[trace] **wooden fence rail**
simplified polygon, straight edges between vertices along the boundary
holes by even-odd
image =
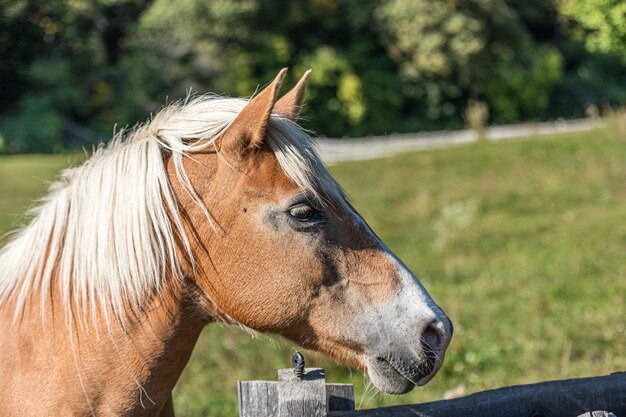
[[[499,417],[574,417],[598,410],[606,410],[605,414],[597,413],[595,415],[608,415],[612,413],[619,417],[626,416],[626,373],[617,373],[609,376],[546,382],[501,388],[482,392],[455,399],[431,402],[422,404],[397,406],[346,413],[339,412],[328,414],[334,417],[413,417],[417,416],[466,417],[480,416]]]
[[[626,417],[626,373],[622,372],[606,376],[547,382],[501,388],[473,394],[460,398],[420,404],[395,406],[366,410],[354,411],[354,392],[351,384],[326,384],[324,370],[319,368],[305,368],[298,372],[293,369],[280,369],[278,375],[278,381],[242,381],[238,383],[240,417],[416,417],[568,417]]]

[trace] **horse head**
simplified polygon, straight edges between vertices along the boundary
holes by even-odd
[[[324,353],[343,363],[367,371],[375,386],[386,393],[404,393],[429,381],[439,369],[452,335],[451,322],[412,273],[385,245],[350,204],[341,189],[326,170],[315,152],[311,139],[296,123],[303,101],[308,72],[291,91],[279,99],[278,93],[285,75],[284,69],[265,89],[233,111],[234,116],[220,131],[210,146],[181,160],[180,165],[172,158],[166,164],[171,178],[182,168],[186,171],[192,193],[175,180],[171,180],[185,224],[190,256],[181,256],[185,271],[198,290],[207,319],[238,323],[252,329],[281,335],[307,348]]]

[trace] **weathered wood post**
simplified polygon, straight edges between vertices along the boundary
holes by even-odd
[[[294,417],[298,416],[323,417],[327,415],[325,374],[324,370],[320,368],[305,368],[299,377],[292,369],[281,369],[278,373],[278,417]]]
[[[325,384],[325,371],[321,368],[304,368],[304,359],[299,352],[293,355],[293,369],[282,369],[278,371],[278,381],[238,381],[239,407],[239,417],[327,417],[329,412],[354,410],[354,393],[353,386],[349,384]]]

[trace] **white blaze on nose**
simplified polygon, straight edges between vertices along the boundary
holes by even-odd
[[[434,320],[441,320],[446,318],[441,310],[436,304],[421,283],[396,256],[387,250],[388,255],[392,262],[396,262],[397,276],[400,281],[398,291],[398,298],[396,302],[411,305],[416,315],[428,321],[425,324],[429,323]]]
[[[347,204],[349,212],[353,215],[355,226],[362,228],[372,239],[379,248],[384,252],[391,263],[395,266],[396,276],[399,281],[396,295],[390,301],[386,309],[389,320],[395,320],[400,327],[411,326],[425,332],[430,328],[436,337],[432,337],[433,345],[430,340],[426,340],[431,347],[444,351],[449,342],[451,335],[451,326],[448,318],[434,301],[422,284],[406,266],[384,243],[371,229],[360,215]]]
[[[423,332],[421,336],[427,344],[431,347],[438,353],[443,353],[447,347],[451,338],[452,329],[450,320],[430,296],[421,283],[396,256],[390,253],[389,256],[397,263],[398,277],[400,281],[396,302],[401,305],[407,305],[408,318],[415,320],[415,325],[419,326]]]
[[[396,275],[399,280],[397,298],[391,302],[404,306],[419,320],[425,320],[424,325],[428,324],[434,320],[447,320],[447,318],[436,304],[422,285],[404,264],[382,241],[371,229],[360,215],[347,203],[346,208],[352,216],[356,227],[360,228],[369,235],[378,247],[385,253],[392,264],[395,265]]]

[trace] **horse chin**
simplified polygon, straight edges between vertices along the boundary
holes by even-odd
[[[373,357],[366,360],[368,376],[376,388],[381,391],[388,394],[404,394],[410,392],[415,386],[415,384],[404,376],[386,360]]]
[[[381,391],[388,394],[404,394],[409,392],[416,386],[420,386],[424,385],[432,379],[437,371],[439,366],[427,358],[425,362],[422,366],[414,367],[408,367],[402,366],[402,361],[399,361],[378,356],[370,356],[365,359],[367,367],[368,374],[373,384]]]

